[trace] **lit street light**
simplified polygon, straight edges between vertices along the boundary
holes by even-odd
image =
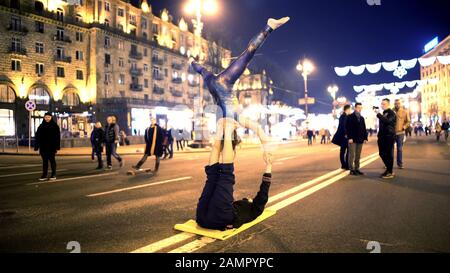
[[[185,13],[189,15],[195,15],[195,19],[192,20],[194,27],[195,40],[194,44],[194,48],[191,52],[191,55],[194,57],[198,56],[199,60],[203,60],[204,55],[202,53],[202,34],[204,23],[203,25],[202,19],[203,13],[208,15],[212,15],[216,13],[218,9],[218,5],[216,0],[190,0],[186,4],[184,8]],[[201,77],[199,75],[199,107],[195,107],[198,111],[197,116],[199,120],[199,124],[200,130],[199,132],[200,136],[199,146],[202,147],[207,145],[203,133],[207,126],[204,120],[203,106],[204,102],[203,85],[201,81]]]
[[[338,86],[337,85],[333,85],[328,87],[328,91],[330,94],[333,100],[333,113],[332,111],[333,115],[334,116],[335,116],[336,108],[336,95],[339,90]]]
[[[305,59],[302,63],[301,60],[296,67],[299,72],[301,72],[304,79],[305,97],[305,111],[306,121],[308,118],[308,92],[307,83],[308,75],[310,75],[314,70],[314,65],[309,60]]]

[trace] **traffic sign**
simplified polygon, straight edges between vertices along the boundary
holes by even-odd
[[[315,98],[309,97],[308,96],[307,104],[315,104]],[[299,105],[305,105],[306,103],[305,104],[305,99],[303,98],[304,99],[299,99]]]
[[[36,108],[36,103],[35,105],[34,101],[30,101],[32,100],[28,101],[25,104],[26,111],[27,109],[30,112],[35,110]]]

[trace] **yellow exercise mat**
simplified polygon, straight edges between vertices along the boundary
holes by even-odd
[[[215,230],[207,229],[201,227],[197,224],[195,220],[190,220],[183,224],[179,224],[175,225],[174,229],[181,231],[195,234],[212,238],[220,240],[226,240],[255,225],[272,216],[276,214],[276,211],[266,209],[260,216],[251,222],[244,224],[240,228],[236,229],[231,229],[223,231],[219,230]]]

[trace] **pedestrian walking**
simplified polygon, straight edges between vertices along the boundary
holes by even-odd
[[[349,146],[349,159],[348,163],[351,176],[352,175],[365,175],[360,170],[360,161],[363,144],[367,143],[368,139],[368,133],[367,131],[364,117],[361,116],[362,107],[362,103],[356,103],[354,112],[350,115],[348,117],[346,124],[346,130]]]
[[[312,146],[313,145],[313,141],[314,135],[315,135],[313,130],[307,129],[307,130],[308,146]]]
[[[447,143],[448,139],[450,126],[448,119],[444,119],[444,120],[441,127],[442,127],[442,129],[444,133],[445,140]]]
[[[395,102],[394,111],[396,114],[396,127],[395,144],[397,148],[397,164],[398,168],[402,169],[404,168],[403,161],[403,147],[405,139],[405,132],[409,129],[411,120],[408,111],[404,108],[401,100],[397,99]]]
[[[98,164],[97,169],[103,169],[103,162],[102,158],[103,148],[105,140],[105,134],[103,129],[102,128],[102,124],[98,121],[95,125],[94,130],[92,131],[90,139],[92,148],[92,154],[97,156]]]
[[[35,136],[34,150],[39,152],[40,156],[41,155],[43,166],[42,174],[39,181],[52,180],[56,180],[56,160],[55,158],[56,154],[60,149],[60,139],[61,139],[59,126],[55,122],[51,113],[47,112],[44,116],[44,119],[36,131]],[[50,161],[51,173],[50,179],[48,177],[48,171],[49,163]]]
[[[120,129],[118,125],[116,123],[116,118],[112,116],[108,116],[110,117],[107,117],[107,124],[105,128],[105,142],[106,150],[107,166],[107,170],[112,170],[112,157],[114,157],[119,163],[121,169],[124,165],[124,161],[117,152],[117,145],[119,142],[119,135]]]
[[[319,133],[321,137],[321,141],[320,144],[326,144],[326,132],[324,128],[322,128]]]
[[[339,156],[341,164],[341,168],[347,170],[349,170],[348,158],[349,157],[348,148],[348,142],[346,130],[346,124],[348,117],[351,113],[351,106],[349,105],[345,105],[344,107],[344,111],[341,115],[339,119],[339,123],[338,128],[332,140],[332,143],[338,146],[340,146],[340,156]]]
[[[391,179],[395,177],[393,171],[393,165],[394,161],[393,156],[393,151],[395,139],[396,131],[396,120],[397,118],[395,113],[390,107],[390,99],[383,99],[382,104],[383,113],[380,113],[378,109],[375,109],[375,111],[379,120],[378,145],[379,149],[379,154],[385,165],[386,170],[381,176],[381,178],[386,179]]]
[[[146,145],[145,151],[143,156],[141,160],[137,164],[132,167],[135,169],[140,170],[144,163],[145,163],[149,156],[156,156],[155,165],[153,172],[155,174],[158,172],[161,158],[163,155],[163,151],[164,131],[157,123],[156,118],[151,117],[151,125],[146,129],[144,137]]]
[[[177,139],[176,137],[177,151],[178,151],[182,150],[183,152],[184,148],[183,141],[184,137],[183,130],[179,129],[178,132]]]
[[[441,132],[442,134],[442,128],[439,122],[440,121],[437,121],[435,126],[435,130],[436,138],[437,142],[440,142]]]

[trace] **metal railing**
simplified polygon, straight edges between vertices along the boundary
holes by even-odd
[[[2,136],[4,137],[0,137],[0,143],[1,151],[4,153],[10,151],[10,152],[13,151],[17,153],[19,153],[19,139],[16,137],[10,137]]]

